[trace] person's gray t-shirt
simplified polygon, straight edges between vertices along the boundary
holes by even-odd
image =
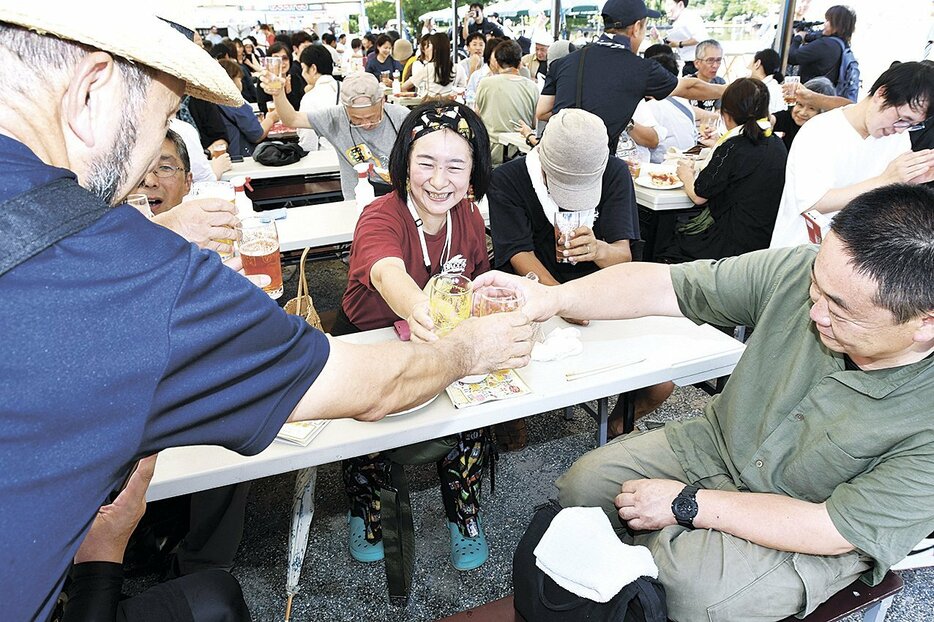
[[[330,142],[338,153],[341,181],[342,193],[345,200],[353,200],[357,177],[352,165],[362,161],[371,161],[374,167],[389,170],[389,157],[400,127],[409,112],[407,108],[395,104],[385,103],[383,121],[376,128],[368,129],[352,127],[343,105],[337,105],[308,113],[308,119],[315,131]],[[357,147],[362,147],[354,151],[360,157],[368,155],[365,159],[351,159],[357,157],[348,152]],[[389,183],[374,174],[371,179],[375,182]],[[364,144],[367,149],[361,149]]]

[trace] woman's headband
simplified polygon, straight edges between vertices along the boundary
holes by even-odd
[[[465,118],[454,108],[432,108],[423,112],[412,131],[412,143],[422,137],[438,130],[448,129],[458,134],[469,142],[473,139],[473,134]]]

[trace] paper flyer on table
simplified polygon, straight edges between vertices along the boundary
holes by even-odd
[[[276,438],[291,444],[303,446],[308,446],[317,435],[321,432],[328,422],[327,420],[310,420],[308,421],[290,422],[283,425]]]
[[[453,404],[457,408],[472,406],[492,401],[511,398],[530,393],[532,392],[513,369],[489,373],[481,382],[471,384],[456,382],[447,387],[446,391]]]

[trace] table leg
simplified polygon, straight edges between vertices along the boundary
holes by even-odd
[[[635,408],[635,392],[629,391],[619,397],[624,400],[624,418],[623,433],[628,434],[634,430]]]
[[[310,527],[314,513],[314,492],[316,483],[317,467],[313,467],[297,471],[293,500],[289,542],[289,554],[286,590],[288,598],[285,619],[289,620],[293,596],[298,593],[300,577],[308,542]]]
[[[606,444],[608,439],[608,419],[609,415],[608,408],[608,397],[604,397],[597,400],[598,430],[598,446],[602,446]]]

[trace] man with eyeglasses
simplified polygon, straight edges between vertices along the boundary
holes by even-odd
[[[346,77],[341,83],[339,95],[340,104],[304,113],[296,111],[281,90],[267,93],[272,95],[280,118],[285,125],[299,129],[311,129],[330,143],[338,153],[342,192],[345,200],[353,200],[358,175],[353,167],[360,163],[372,163],[369,181],[378,197],[392,191],[388,176],[389,159],[399,128],[409,112],[408,108],[384,102],[382,88],[374,75],[363,72]],[[266,80],[265,75],[262,80],[265,89]]]
[[[717,75],[723,60],[723,48],[716,40],[708,39],[696,44],[696,57],[694,63],[696,71],[691,76],[709,84],[725,85],[727,81],[722,77]],[[692,99],[691,104],[696,108],[695,113],[697,118],[703,120],[711,120],[717,118],[717,111],[720,107],[720,99]],[[698,114],[698,110],[703,111]]]
[[[190,191],[193,179],[190,169],[190,162],[187,150],[184,143],[178,134],[170,130],[163,142],[159,159],[152,169],[146,174],[139,187],[140,192],[146,195],[153,215],[157,215],[166,212],[182,202],[183,197]]]
[[[137,208],[154,222],[174,232],[197,246],[223,254],[233,252],[233,247],[225,241],[237,238],[236,228],[239,222],[235,208],[230,202],[216,199],[197,199],[181,202],[190,190],[193,180],[189,152],[181,135],[171,129],[166,132],[158,159],[140,182],[136,191],[146,196],[149,202],[148,209]]]
[[[881,186],[897,183],[919,184],[934,181],[934,149],[913,151],[909,134],[924,129],[934,98],[934,65],[918,62],[904,62],[889,68],[873,84],[868,95],[855,104],[831,110],[811,119],[798,133],[787,160],[785,185],[771,242],[772,248],[819,242],[830,221],[844,205],[858,195]]]

